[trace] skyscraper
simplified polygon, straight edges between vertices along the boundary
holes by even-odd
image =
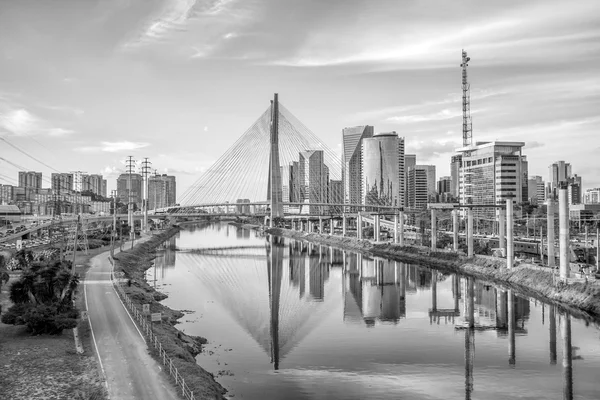
[[[405,193],[409,194],[408,193],[408,171],[416,166],[416,155],[414,154],[405,154],[404,159],[404,181]],[[409,206],[408,195],[405,195],[404,200],[404,206],[407,207]]]
[[[362,187],[361,183],[362,169],[362,139],[373,137],[373,126],[366,125],[347,128],[342,129],[342,178],[344,190],[344,204],[360,204]]]
[[[60,193],[65,194],[74,191],[74,175],[71,173],[51,173],[51,187],[54,193]]]
[[[571,164],[564,161],[557,161],[549,166],[549,182],[550,188],[553,192],[558,189],[561,183],[566,183],[571,176]]]
[[[507,198],[512,198],[514,202],[519,203],[523,200],[523,189],[527,185],[522,181],[526,173],[523,169],[525,157],[522,153],[522,147],[526,144],[522,142],[505,142],[496,141],[492,142],[479,142],[475,145],[461,148],[456,151],[462,156],[462,165],[460,173],[460,203],[469,204],[490,205],[503,204]],[[473,213],[478,217],[492,219],[497,214],[493,208],[476,208]]]
[[[323,150],[307,150],[299,153],[299,160],[298,164],[299,170],[299,182],[301,201],[307,203],[326,203],[328,199],[328,187],[329,173],[328,168],[324,162],[324,154]],[[320,212],[321,208],[317,206],[309,206],[307,211],[311,214]]]
[[[161,175],[149,176],[148,181],[148,209],[154,209],[175,206],[176,204],[176,177],[169,175],[163,174]],[[140,175],[138,174],[132,174],[132,183],[133,181],[133,175]],[[140,194],[142,186],[140,182]],[[120,176],[127,176],[124,174]]]
[[[450,176],[445,176],[440,178],[437,184],[437,188],[438,200],[436,201],[443,202],[448,202],[452,197],[451,192],[452,180]]]
[[[426,171],[427,181],[427,192],[429,201],[435,201],[436,195],[437,194],[436,187],[436,169],[435,165],[416,165],[415,168]]]
[[[426,208],[429,196],[428,192],[427,171],[424,169],[420,169],[415,166],[408,169],[408,186],[407,207],[412,208]]]
[[[388,133],[379,133],[370,138],[363,138],[362,143],[362,186],[361,195],[363,204],[376,205],[397,206],[401,206],[404,192],[403,177],[400,173],[400,167],[404,165],[400,160],[404,155],[399,152],[403,150],[403,139],[399,138],[395,131]]]

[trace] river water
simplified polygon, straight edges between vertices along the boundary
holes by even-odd
[[[288,239],[258,236],[255,232],[223,223],[187,228],[167,242],[147,275],[148,281],[170,296],[163,303],[169,307],[188,311],[177,327],[187,333],[206,337],[210,342],[197,358],[198,364],[213,373],[235,399],[514,399],[600,399],[600,333],[597,325],[576,318],[555,307],[487,283],[426,268]]]

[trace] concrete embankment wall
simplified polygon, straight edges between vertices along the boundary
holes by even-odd
[[[517,290],[522,293],[559,306],[580,317],[596,320],[600,320],[600,283],[593,281],[579,281],[566,283],[558,282],[558,277],[554,275],[552,269],[523,264],[507,270],[505,259],[486,256],[475,256],[469,259],[464,254],[441,250],[432,251],[428,248],[419,246],[401,246],[391,243],[374,243],[368,240],[322,234],[301,232],[278,228],[272,228],[265,231],[271,234],[298,239],[358,252],[438,269],[442,271],[462,274]]]

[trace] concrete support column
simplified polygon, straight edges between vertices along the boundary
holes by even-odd
[[[459,210],[455,209],[456,210],[452,210],[453,228],[453,249],[454,251],[458,251],[459,247],[459,216]]]
[[[347,218],[346,214],[343,214],[342,219],[342,236],[346,236],[347,230]]]
[[[404,246],[404,212],[401,211],[399,214],[399,229],[398,227],[399,233],[399,242],[398,242],[400,246]]]
[[[334,235],[335,230],[334,227],[334,220],[332,217],[330,220],[330,234],[333,235]]]
[[[359,211],[357,218],[357,237],[358,239],[362,239],[362,216]]]
[[[395,214],[394,217],[394,243],[398,243],[399,238],[398,231],[398,223],[399,219],[398,214]]]
[[[373,215],[374,227],[374,239],[375,241],[379,241],[380,239],[380,216],[378,215]]]
[[[468,208],[467,213],[467,240],[468,254],[467,252],[468,257],[473,257],[474,255],[473,231],[473,212],[472,208]]]
[[[570,259],[569,236],[569,214],[567,188],[559,188],[559,248],[560,270],[560,276],[561,280],[567,280],[570,276]]]
[[[431,248],[432,250],[436,250],[437,246],[437,210],[435,209],[431,209]]]
[[[506,210],[500,208],[499,213],[499,247],[501,250],[504,257],[507,253],[505,236],[506,224]]]
[[[507,268],[512,270],[514,263],[513,230],[514,229],[513,212],[513,202],[511,198],[506,200],[507,227],[507,252],[506,250]]]
[[[515,306],[514,302],[515,298],[512,290],[508,290],[508,325],[509,347],[509,365],[515,365],[516,361],[515,338],[515,327],[516,323],[515,316]]]
[[[548,266],[552,268],[556,267],[555,252],[555,229],[554,225],[555,205],[554,199],[550,198],[547,203],[547,248]]]
[[[322,234],[324,233],[324,222],[322,217],[319,217],[319,233]]]

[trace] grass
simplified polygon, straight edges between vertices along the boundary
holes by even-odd
[[[0,399],[84,399],[103,400],[108,398],[104,381],[96,360],[88,322],[79,323],[79,334],[85,352],[81,355],[76,352],[72,330],[65,330],[61,336],[32,336],[26,332],[25,327],[0,324],[0,358],[2,365],[0,369]],[[88,255],[78,253],[75,265],[85,265],[75,270],[83,276],[89,267],[89,259],[107,248],[99,248],[90,251]],[[8,286],[20,277],[20,271],[13,271],[8,285],[4,285],[0,294],[0,302],[4,311],[11,305],[8,295]],[[79,285],[76,296],[76,303],[79,309],[84,310],[83,293],[83,284]]]
[[[123,271],[126,278],[132,281],[131,286],[124,286],[124,290],[140,309],[144,303],[150,303],[150,313],[162,312],[163,320],[161,324],[155,323],[153,329],[168,356],[172,359],[180,374],[184,377],[186,385],[193,391],[196,399],[224,399],[225,389],[214,380],[214,376],[205,370],[196,363],[195,356],[202,351],[202,345],[206,343],[206,339],[187,335],[176,329],[177,320],[185,315],[182,312],[168,308],[159,302],[168,296],[157,291],[145,281],[145,271],[152,267],[155,256],[155,249],[161,243],[177,232],[177,227],[158,235],[145,242],[138,244],[132,249],[122,252],[115,256],[115,271]],[[157,350],[153,346],[149,346],[149,353],[162,363]],[[169,378],[174,384],[174,377]],[[181,395],[181,389],[177,392]]]

